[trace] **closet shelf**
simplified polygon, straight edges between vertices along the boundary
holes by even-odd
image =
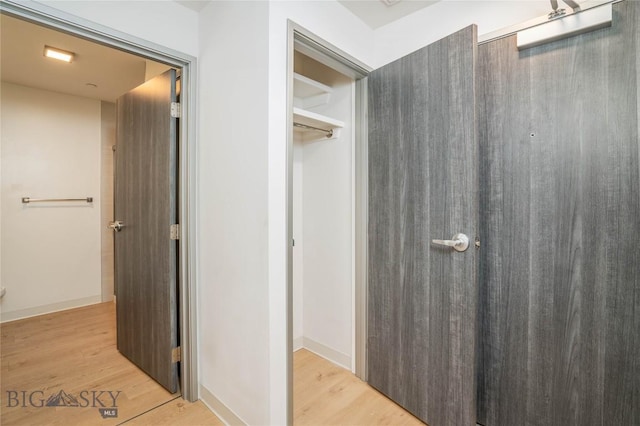
[[[324,130],[328,132],[334,130],[344,127],[344,122],[310,111],[294,107],[293,110],[293,122],[301,125]]]
[[[333,89],[330,87],[300,74],[294,73],[294,106],[304,109],[312,108],[316,106],[329,104]]]
[[[296,97],[302,98],[306,98],[319,95],[332,93],[333,89],[329,86],[328,86],[304,76],[294,72],[294,93]]]

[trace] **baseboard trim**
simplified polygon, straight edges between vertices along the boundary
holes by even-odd
[[[301,336],[293,339],[293,351],[295,352],[303,348],[304,348],[304,338],[305,337]]]
[[[311,339],[307,337],[302,337],[302,347],[314,353],[319,356],[328,360],[350,371],[351,371],[352,360],[350,356],[336,350]]]
[[[97,295],[84,298],[50,304],[30,308],[7,312],[2,312],[0,315],[0,322],[3,323],[51,313],[85,306],[94,304],[101,303],[102,299],[101,295]]]
[[[225,424],[231,426],[246,426],[247,424],[229,408],[217,398],[206,388],[202,385],[200,385],[199,392],[199,397],[208,408]]]

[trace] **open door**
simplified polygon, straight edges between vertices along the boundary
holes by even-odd
[[[176,142],[177,120],[172,113],[172,103],[176,102],[176,71],[170,70],[121,96],[117,101],[117,141],[115,177],[115,221],[110,225],[115,231],[115,274],[118,350],[140,368],[171,392],[176,392],[178,387],[178,373],[174,351],[178,345],[176,285],[177,267],[177,242],[170,232],[176,221]]]
[[[369,195],[367,379],[370,384],[431,426],[476,425],[476,371],[475,367],[477,290],[477,250],[474,243],[478,228],[478,157],[475,109],[475,86],[477,30],[473,25],[375,71],[369,75]],[[467,250],[464,235],[468,237]]]

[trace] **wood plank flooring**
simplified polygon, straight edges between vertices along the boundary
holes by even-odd
[[[348,371],[304,349],[294,352],[294,425],[301,425],[424,425],[422,422]]]
[[[116,348],[115,323],[115,307],[113,303],[104,303],[2,324],[1,357],[1,391],[0,420],[3,425],[93,425],[117,425],[132,419],[131,424],[222,424],[201,402],[192,405],[175,394],[169,393],[121,355]],[[74,397],[80,406],[46,407],[47,399],[61,391]],[[117,418],[103,418],[98,408],[110,408],[113,404],[109,391],[116,395]]]
[[[161,426],[165,425],[178,426],[188,426],[201,425],[222,426],[224,425],[205,405],[201,400],[191,404],[180,397],[179,397],[154,409],[138,417],[132,419],[126,422],[126,426]]]
[[[169,393],[126,359],[116,350],[114,303],[104,303],[1,324],[1,377],[0,424],[5,425],[171,425],[182,426],[223,424],[201,401],[189,403],[176,394]],[[423,425],[420,421],[346,370],[304,349],[294,353],[294,424],[300,425]],[[79,406],[47,407],[46,402],[51,395],[58,395],[61,391],[76,398]],[[102,418],[98,408],[112,408],[112,399],[108,391],[116,395],[117,418]],[[94,390],[98,401],[93,401]]]

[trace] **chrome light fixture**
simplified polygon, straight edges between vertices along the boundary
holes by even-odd
[[[586,10],[577,9],[574,13],[568,14],[561,17],[550,17],[551,21],[517,32],[517,49],[521,50],[541,45],[547,43],[611,26],[612,22],[612,5],[609,3]]]

